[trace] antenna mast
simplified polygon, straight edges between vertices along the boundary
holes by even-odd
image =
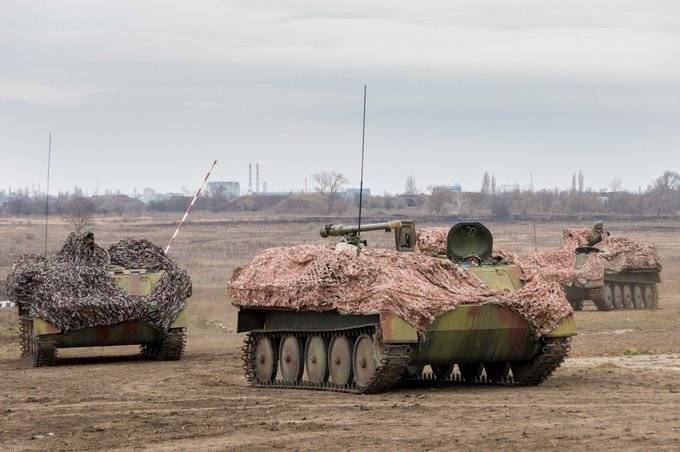
[[[45,200],[45,227],[44,248],[45,266],[47,265],[47,261],[48,233],[49,204],[50,180],[51,154],[51,147],[52,135],[50,131],[48,141],[48,148],[47,171],[47,178]]]
[[[361,169],[360,182],[359,203],[359,207],[358,228],[357,237],[360,237],[361,229],[362,210],[363,198],[363,191],[364,169],[364,160],[365,138],[366,111],[366,92],[367,88],[365,83],[364,85],[363,102],[363,111],[362,130],[361,153]]]

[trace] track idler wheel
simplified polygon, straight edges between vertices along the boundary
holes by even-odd
[[[33,324],[32,319],[24,317],[20,317],[20,337],[21,357],[26,358],[32,356],[32,346]]]
[[[536,385],[542,382],[559,367],[567,355],[570,349],[570,338],[543,338],[544,343],[539,353],[532,359],[528,361],[518,361],[510,363],[514,383],[518,385]]]
[[[608,284],[603,285],[605,286],[594,288],[589,290],[590,298],[596,306],[598,310],[603,311],[610,311],[614,309],[614,302],[613,287]]]
[[[33,363],[34,367],[37,367],[53,365],[56,361],[57,349],[56,343],[37,337],[33,337],[31,346]]]
[[[179,360],[182,358],[184,352],[186,341],[186,333],[182,330],[170,330],[165,335],[161,342],[159,343],[158,350],[157,359],[170,361]]]

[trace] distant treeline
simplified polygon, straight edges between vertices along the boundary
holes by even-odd
[[[455,192],[432,186],[427,193],[419,193],[415,190],[410,194],[372,196],[364,198],[364,206],[380,213],[411,212],[415,215],[458,216],[501,219],[539,215],[544,218],[567,215],[608,215],[666,217],[677,217],[680,210],[680,173],[668,171],[655,180],[644,190],[633,192],[613,188],[609,191],[593,191],[583,187],[581,175],[575,179],[570,190],[496,190],[494,179],[485,174],[480,192]],[[229,198],[221,194],[201,196],[193,209],[218,212],[241,211],[264,211],[277,213],[320,214],[344,215],[354,209],[359,199],[349,200],[337,196],[331,204],[322,192],[281,195],[260,194]],[[145,203],[124,194],[110,194],[86,196],[76,188],[73,192],[50,197],[49,207],[50,213],[64,216],[105,214],[132,215],[148,212],[181,212],[185,210],[192,197],[173,196]],[[4,201],[0,206],[0,214],[7,216],[19,216],[45,214],[45,195],[31,194],[26,190],[0,196]]]

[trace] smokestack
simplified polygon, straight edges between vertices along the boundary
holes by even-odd
[[[248,194],[252,193],[253,192],[252,173],[252,163],[249,163],[248,168],[249,166],[249,175],[248,190]]]
[[[259,193],[260,191],[260,171],[259,162],[255,164],[256,166],[256,193]]]

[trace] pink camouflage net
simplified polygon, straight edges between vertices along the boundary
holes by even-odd
[[[588,228],[565,228],[563,232],[563,243],[561,248],[542,251],[533,252],[525,256],[515,256],[507,255],[508,259],[518,264],[526,274],[542,274],[544,278],[561,283],[573,282],[578,285],[590,281],[603,279],[605,273],[618,273],[633,269],[647,269],[661,271],[661,263],[655,247],[640,243],[628,237],[618,235],[609,236],[595,246],[603,252],[589,254],[585,263],[581,268],[576,269],[575,248],[587,245],[587,237],[590,231]]]
[[[431,256],[446,255],[447,251],[446,246],[449,228],[443,227],[429,227],[418,229],[416,233],[416,250],[424,254]]]
[[[631,269],[648,269],[661,270],[661,264],[657,251],[653,246],[639,243],[632,239],[624,236],[609,236],[596,246],[603,252],[589,255],[584,266],[577,270],[574,250],[578,247],[587,245],[587,237],[590,232],[590,228],[564,228],[563,233],[563,245],[559,248],[532,252],[526,255],[517,255],[494,250],[494,255],[518,264],[524,273],[530,275],[539,275],[543,278],[563,284],[569,282],[584,283],[585,281],[602,279],[605,272],[621,272]],[[444,227],[421,228],[417,235],[417,246],[420,251],[429,255],[446,254],[446,241],[448,228]]]
[[[311,245],[272,248],[259,253],[248,265],[235,269],[229,284],[233,305],[240,307],[286,308],[294,310],[327,311],[335,310],[347,314],[395,313],[420,330],[425,330],[437,316],[461,304],[496,303],[513,309],[528,322],[536,334],[544,334],[555,327],[573,311],[559,285],[537,277],[530,278],[524,287],[517,291],[491,290],[470,272],[445,259],[429,257],[421,253],[408,253],[379,249],[364,250],[358,256],[352,251],[338,251],[327,246]]]

